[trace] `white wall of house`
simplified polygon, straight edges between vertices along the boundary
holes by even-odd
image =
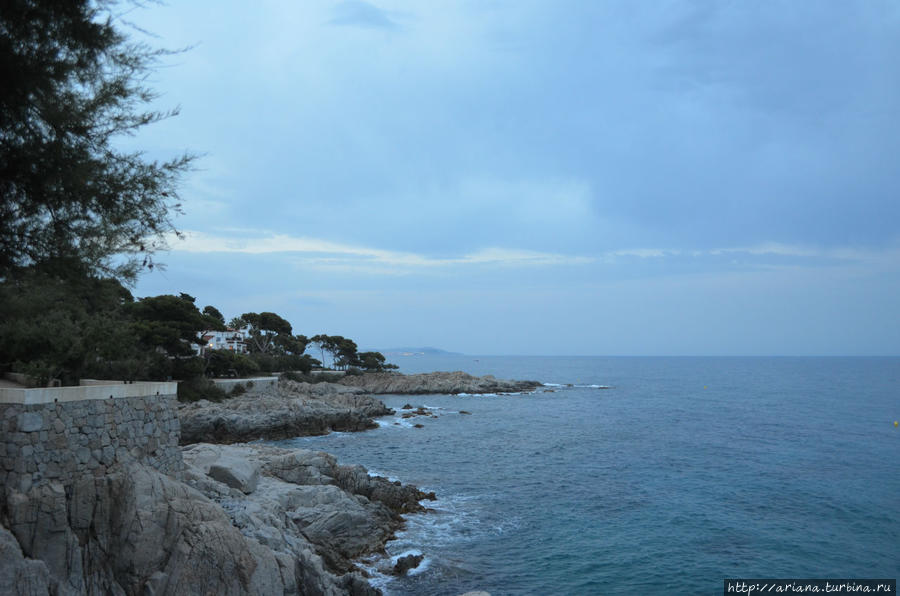
[[[195,354],[200,355],[207,350],[220,350],[224,349],[240,353],[248,353],[248,349],[246,341],[249,336],[249,327],[240,329],[228,329],[225,331],[205,331],[200,335],[204,340],[203,344],[194,344]]]

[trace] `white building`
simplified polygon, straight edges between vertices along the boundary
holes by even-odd
[[[198,345],[194,344],[197,355],[201,355],[208,350],[229,350],[238,353],[248,353],[247,340],[249,336],[249,327],[236,330],[229,328],[224,331],[204,331],[201,335],[203,343]]]

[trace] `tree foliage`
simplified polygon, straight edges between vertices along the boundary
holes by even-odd
[[[319,349],[322,355],[322,362],[325,362],[325,353],[331,354],[332,368],[345,369],[352,367],[358,367],[373,371],[379,371],[399,368],[395,365],[385,363],[385,358],[380,352],[365,352],[359,353],[357,344],[351,339],[336,335],[317,334],[310,339],[310,343],[315,344]]]
[[[165,245],[165,236],[175,231],[170,217],[180,209],[176,184],[193,159],[187,154],[162,162],[148,159],[142,152],[119,150],[114,141],[122,135],[131,135],[144,126],[175,114],[145,109],[156,96],[143,82],[164,52],[128,40],[114,14],[115,0],[5,0],[0,11],[0,236],[0,278],[4,278],[16,268],[59,258],[77,258],[91,274],[103,273],[131,281],[142,267],[153,268],[153,252]]]
[[[222,331],[226,330],[225,323],[225,319],[221,312],[215,307],[210,305],[206,305],[203,310],[202,313],[210,323],[209,329],[212,330]]]
[[[355,366],[357,366],[370,371],[382,371],[386,370],[397,369],[397,365],[391,364],[385,362],[385,356],[379,352],[370,351],[359,353]]]
[[[250,342],[249,347],[252,352],[268,353],[279,348],[284,349],[297,345],[292,335],[292,326],[287,320],[272,312],[266,312],[256,313],[250,312],[242,314],[240,318],[244,325],[249,327]]]
[[[39,266],[11,272],[0,286],[0,369],[17,368],[44,383],[50,379],[59,378],[65,383],[74,382],[96,362],[115,359],[133,351],[134,344],[129,321],[123,309],[132,302],[132,295],[118,282],[111,279],[102,279],[84,274],[78,261],[69,259],[62,261],[46,261]]]
[[[133,326],[137,340],[147,350],[163,349],[169,356],[191,356],[194,352],[192,344],[201,343],[200,332],[206,329],[207,320],[194,304],[182,294],[182,296],[166,295],[144,298],[127,306],[127,311],[133,322]]]

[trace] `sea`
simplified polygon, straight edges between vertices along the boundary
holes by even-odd
[[[721,594],[724,578],[897,578],[900,573],[900,427],[900,358],[690,357],[523,357],[426,355],[394,358],[402,372],[459,371],[502,378],[538,380],[544,384],[533,394],[381,396],[398,414],[381,418],[377,430],[293,439],[280,444],[334,453],[342,464],[362,464],[375,474],[411,483],[438,495],[427,513],[408,515],[406,526],[387,546],[388,555],[424,554],[423,563],[405,578],[378,573],[375,561],[362,561],[372,572],[372,583],[390,595],[456,595],[479,589],[493,594]],[[405,419],[398,416],[403,405],[424,406],[432,416]]]

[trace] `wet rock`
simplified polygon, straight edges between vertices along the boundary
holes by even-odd
[[[411,569],[417,568],[424,559],[424,555],[418,554],[419,555],[410,554],[398,559],[392,570],[393,574],[400,576],[404,575]]]

